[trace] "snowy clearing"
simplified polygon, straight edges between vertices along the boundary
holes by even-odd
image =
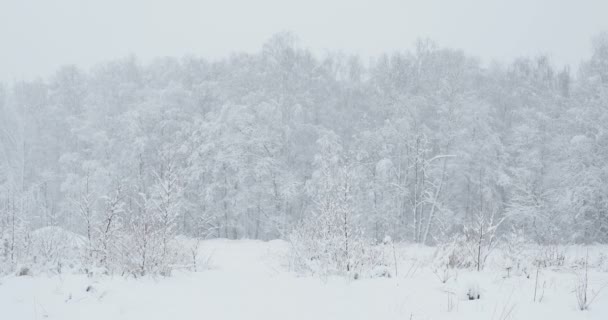
[[[608,319],[608,18],[608,4],[529,4],[489,5],[483,0],[437,2],[425,7],[410,1],[390,1],[398,5],[365,0],[336,4],[303,2],[301,8],[281,1],[238,1],[224,8],[208,0],[136,4],[138,14],[129,14],[125,1],[100,1],[100,8],[65,0],[47,5],[0,0],[0,32],[11,29],[0,53],[0,65],[14,65],[21,72],[0,72],[0,320],[197,320],[201,319],[320,320],[394,319],[533,320]],[[57,46],[70,52],[51,62]]]
[[[287,255],[290,244],[278,240],[267,242],[248,240],[207,240],[201,246],[201,255],[210,256],[211,269],[199,272],[175,272],[172,277],[149,277],[137,279],[114,276],[87,277],[82,275],[39,275],[20,277],[12,276],[3,278],[0,285],[0,308],[3,312],[3,319],[54,319],[67,320],[86,319],[90,320],[125,319],[134,320],[181,319],[370,319],[605,319],[608,315],[608,291],[600,292],[588,311],[578,311],[574,292],[577,276],[576,271],[571,268],[556,269],[546,268],[539,272],[537,302],[533,302],[535,276],[513,275],[509,277],[494,264],[482,272],[460,270],[443,285],[427,262],[435,249],[415,246],[400,247],[399,264],[400,273],[398,277],[351,280],[341,277],[322,278],[298,275],[290,271]],[[593,270],[589,273],[591,292],[608,282],[608,273]],[[479,290],[480,300],[468,300],[467,293],[472,288]],[[568,257],[575,257],[575,251],[568,251]]]

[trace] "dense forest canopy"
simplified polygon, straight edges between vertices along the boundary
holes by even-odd
[[[387,238],[433,245],[468,231],[474,225],[495,228],[500,237],[516,236],[539,243],[608,243],[608,34],[601,34],[593,41],[593,54],[577,69],[555,68],[547,57],[520,58],[510,64],[485,66],[462,51],[443,48],[430,41],[420,40],[411,51],[390,53],[364,63],[360,57],[333,53],[321,58],[300,47],[292,34],[277,34],[255,54],[236,53],[214,63],[198,57],[162,58],[143,65],[134,56],[101,64],[88,71],[74,66],[61,67],[51,78],[5,84],[0,89],[0,233],[4,258],[18,256],[32,230],[55,225],[80,234],[103,247],[122,233],[136,238],[151,227],[173,235],[266,239],[285,238],[296,225],[328,203],[348,211],[350,222],[367,237],[378,241]]]

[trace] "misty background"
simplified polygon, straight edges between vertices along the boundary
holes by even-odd
[[[133,54],[146,62],[160,56],[196,55],[212,59],[222,58],[233,52],[254,52],[276,32],[290,31],[297,35],[303,46],[318,54],[337,51],[361,55],[364,59],[392,51],[412,49],[417,38],[430,38],[444,46],[464,50],[488,63],[494,60],[506,62],[520,56],[548,55],[555,64],[577,66],[591,51],[590,41],[593,35],[608,28],[608,2],[600,0],[556,0],[516,1],[478,0],[446,1],[385,0],[373,1],[349,0],[323,1],[241,0],[215,1],[178,0],[174,1],[118,0],[99,1],[81,0],[1,0],[0,5],[0,81],[24,80],[49,75],[61,65],[72,64],[87,68],[111,58],[118,58]]]

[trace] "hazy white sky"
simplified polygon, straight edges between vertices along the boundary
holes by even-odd
[[[503,61],[522,55],[549,54],[555,63],[575,65],[590,54],[590,37],[608,28],[608,0],[353,0],[226,0],[220,1],[190,0],[0,0],[0,82],[49,74],[62,64],[75,64],[88,68],[98,62],[134,54],[145,61],[158,56],[191,54],[213,58],[220,57],[234,51],[257,51],[273,33],[292,30],[300,39],[302,44],[318,53],[337,50],[371,56],[383,52],[410,48],[417,37],[429,37],[441,45],[462,49],[487,61],[495,59]]]

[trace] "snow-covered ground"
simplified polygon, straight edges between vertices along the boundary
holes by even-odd
[[[246,319],[282,320],[289,319],[465,319],[469,320],[516,319],[608,319],[608,289],[598,295],[588,311],[579,311],[573,290],[577,279],[577,273],[567,268],[555,270],[545,268],[540,271],[537,294],[537,303],[533,301],[536,274],[528,278],[523,275],[506,276],[506,272],[490,267],[485,272],[461,271],[444,284],[439,281],[427,262],[433,252],[433,248],[409,247],[401,248],[398,277],[351,280],[342,277],[324,278],[297,275],[290,271],[287,256],[289,245],[283,241],[209,240],[201,245],[202,255],[210,256],[211,268],[200,272],[176,272],[172,277],[134,279],[117,276],[92,278],[79,275],[40,275],[2,278],[0,285],[0,319],[13,320],[30,319],[85,320]],[[589,275],[591,292],[608,282],[608,273],[594,269]],[[470,288],[479,288],[480,299],[471,301],[465,296]]]

